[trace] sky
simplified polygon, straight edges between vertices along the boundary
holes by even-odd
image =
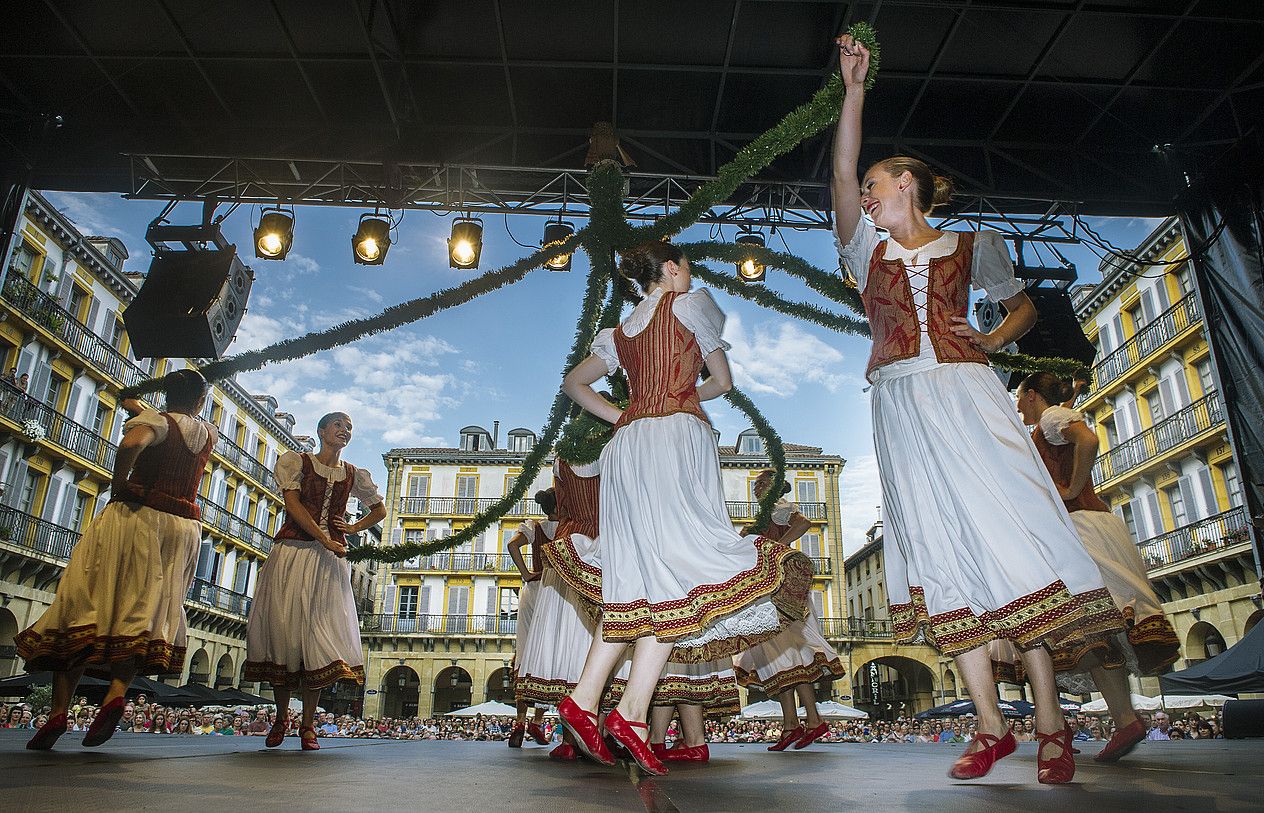
[[[297,418],[296,433],[315,435],[315,421],[330,410],[350,413],[356,430],[344,458],[371,471],[379,485],[386,481],[382,454],[393,447],[457,445],[459,429],[472,423],[489,429],[499,420],[502,445],[507,431],[521,426],[539,433],[560,382],[561,367],[572,341],[588,264],[579,254],[569,274],[537,270],[519,282],[413,324],[336,349],[238,376],[250,392],[271,394]],[[350,244],[360,210],[340,207],[298,207],[293,248],[284,262],[254,260],[251,232],[259,210],[243,205],[223,222],[224,232],[256,275],[247,310],[228,355],[378,312],[390,305],[429,294],[515,261],[539,242],[546,219],[527,215],[484,218],[484,246],[479,270],[450,270],[445,246],[452,220],[426,212],[406,211],[383,266],[353,265]],[[859,549],[882,504],[863,375],[869,351],[868,339],[838,334],[715,291],[715,298],[728,317],[724,331],[736,385],[749,394],[787,442],[818,446],[845,459],[841,490],[844,551]],[[116,236],[128,247],[127,271],[146,271],[151,253],[143,238],[146,226],[162,209],[161,202],[128,200],[112,194],[51,192],[44,194],[86,234]],[[770,248],[787,249],[828,271],[839,266],[832,236],[829,232],[784,230],[767,242]],[[1139,218],[1088,218],[1090,224],[1118,246],[1136,247],[1159,221]],[[743,415],[718,399],[704,405],[727,445],[748,425]],[[1098,259],[1082,246],[1068,246],[1062,252],[1077,265],[1082,283],[1098,281]],[[770,270],[769,286],[796,301],[816,301],[819,297],[786,275]],[[168,216],[171,223],[199,223],[201,205],[186,202]],[[709,226],[686,230],[681,241],[709,239]],[[733,240],[737,230],[726,226],[721,239]]]

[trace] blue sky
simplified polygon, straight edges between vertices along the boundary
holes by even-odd
[[[520,426],[538,432],[560,381],[560,368],[573,336],[588,261],[578,255],[572,273],[533,272],[523,281],[394,332],[241,376],[241,383],[256,393],[272,393],[298,420],[297,433],[313,435],[317,417],[335,409],[351,413],[357,429],[346,459],[371,469],[380,484],[386,474],[380,455],[393,446],[455,446],[460,427],[501,421],[501,434]],[[538,244],[545,220],[536,216],[487,217],[479,272],[449,269],[445,250],[451,219],[413,210],[406,213],[383,266],[355,266],[350,259],[350,241],[360,210],[337,207],[300,207],[296,213],[294,248],[284,262],[254,260],[250,231],[258,210],[243,205],[224,222],[224,231],[254,271],[256,279],[245,318],[229,353],[258,347],[442,289],[519,258],[526,251],[514,242]],[[749,393],[787,441],[819,446],[846,459],[842,490],[845,551],[857,549],[881,502],[863,376],[869,340],[837,334],[714,292],[728,319],[725,336],[734,346],[730,356],[737,385]],[[150,259],[143,232],[162,204],[94,193],[47,193],[48,198],[86,233],[118,236],[129,248],[128,270],[145,271]],[[828,270],[838,266],[831,234],[785,231],[785,241],[793,252]],[[1091,224],[1119,246],[1136,246],[1158,222],[1152,219],[1092,219]],[[747,426],[742,416],[720,400],[706,406],[726,444]],[[1078,266],[1082,283],[1096,281],[1098,260],[1088,250],[1074,245],[1063,250]],[[769,284],[794,300],[813,300],[811,291],[773,271]],[[200,205],[180,205],[169,219],[176,223],[199,221]],[[707,227],[695,227],[682,240],[708,239]],[[736,230],[726,227],[722,237],[732,240]],[[769,239],[770,247],[783,248],[780,239]]]

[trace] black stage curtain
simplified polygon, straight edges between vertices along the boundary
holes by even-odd
[[[1210,171],[1198,178],[1179,200],[1181,216],[1191,254],[1213,358],[1250,516],[1254,518],[1252,534],[1256,553],[1257,576],[1261,558],[1264,510],[1264,208],[1264,150],[1258,133],[1240,140]]]

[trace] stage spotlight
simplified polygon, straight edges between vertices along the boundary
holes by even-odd
[[[388,218],[381,216],[379,212],[361,214],[357,231],[352,238],[353,256],[355,263],[367,265],[379,265],[383,263],[391,242],[390,237],[390,223]]]
[[[548,223],[545,227],[541,245],[545,247],[562,241],[572,236],[576,232],[572,223],[559,221]],[[552,271],[567,271],[571,270],[573,254],[567,253],[548,260],[544,265]]]
[[[478,267],[479,259],[481,255],[483,228],[481,220],[466,217],[457,219],[452,225],[451,236],[448,242],[450,267],[460,269],[474,269]]]
[[[735,264],[738,276],[745,282],[762,282],[765,278],[765,266],[752,256],[750,256]],[[747,245],[761,248],[765,247],[765,240],[762,234],[754,231],[744,231],[736,237],[735,242],[739,245]]]
[[[293,213],[279,208],[264,208],[259,224],[254,231],[255,256],[260,259],[273,260],[283,260],[291,249],[293,240],[294,218]]]

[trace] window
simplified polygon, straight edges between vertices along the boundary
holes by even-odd
[[[123,322],[116,317],[112,312],[108,312],[105,327],[108,334],[110,344],[118,351],[121,347],[123,342],[124,328]]]
[[[99,436],[102,436],[109,414],[109,409],[103,404],[98,402],[92,421],[92,431]]]
[[[457,504],[455,514],[472,514],[476,511],[478,487],[478,475],[458,475],[457,480]]]
[[[91,295],[87,291],[72,283],[70,287],[70,293],[66,304],[66,308],[78,321],[83,322],[86,318],[90,303]]]
[[[813,503],[818,501],[817,480],[795,480],[795,487],[796,501],[800,503]]]
[[[1166,417],[1168,413],[1165,409],[1162,397],[1157,389],[1145,396],[1149,408],[1152,424],[1157,424]]]
[[[1197,516],[1200,520],[1220,513],[1219,501],[1216,495],[1210,469],[1205,465],[1198,468],[1191,478],[1201,499],[1202,509]]]
[[[1215,389],[1215,383],[1213,373],[1212,364],[1209,358],[1205,358],[1196,363],[1195,368],[1198,375],[1202,392],[1204,396],[1211,392]]]
[[[822,557],[821,542],[820,535],[814,532],[810,532],[804,534],[800,541],[800,550],[806,555],[815,559]]]
[[[404,586],[399,588],[398,597],[398,614],[400,618],[414,619],[418,616],[419,598],[420,590],[418,586]]]
[[[737,452],[739,454],[764,454],[765,452],[763,441],[754,431],[743,432],[739,437]]]
[[[1182,297],[1192,294],[1194,290],[1194,286],[1191,271],[1189,265],[1182,265],[1175,273],[1175,274]]]
[[[522,434],[511,435],[510,440],[510,451],[523,453],[528,452],[534,447],[534,435],[524,433]]]
[[[1173,519],[1174,527],[1179,528],[1189,523],[1185,499],[1179,484],[1163,489],[1169,505]]]
[[[1236,463],[1230,462],[1222,465],[1221,468],[1224,479],[1230,507],[1238,507],[1243,505],[1243,498],[1241,482],[1237,468]]]
[[[239,558],[235,566],[233,590],[240,594],[245,594],[247,589],[249,579],[251,564],[251,560],[247,558]]]
[[[34,507],[39,488],[41,476],[39,472],[28,470],[24,479],[20,495],[18,506],[19,510],[29,513],[34,513]]]
[[[461,434],[461,449],[464,451],[474,451],[487,450],[491,448],[491,437],[484,431],[468,431]]]
[[[50,375],[44,398],[44,402],[54,409],[60,408],[64,391],[68,384],[66,380],[56,375]]]
[[[36,261],[39,255],[29,244],[23,242],[14,250],[9,268],[17,271],[29,280],[34,282],[34,277]]]
[[[1132,509],[1131,502],[1125,502],[1115,508],[1114,511],[1125,523],[1134,542],[1139,541],[1136,523]]]
[[[209,537],[200,542],[199,555],[196,573],[197,578],[206,581],[214,581],[218,556],[215,552],[213,542]]]
[[[423,511],[424,499],[429,495],[429,474],[410,474],[407,479],[406,495],[410,500],[407,511],[411,513]]]
[[[467,586],[449,586],[448,591],[448,602],[447,613],[449,621],[448,629],[453,632],[466,632],[468,627],[469,600],[471,587]]]
[[[812,606],[818,619],[824,615],[824,595],[823,591],[817,590],[813,590],[810,595]]]
[[[72,530],[82,531],[88,514],[88,507],[90,503],[90,496],[81,492],[76,495],[74,510],[72,515],[71,526]]]

